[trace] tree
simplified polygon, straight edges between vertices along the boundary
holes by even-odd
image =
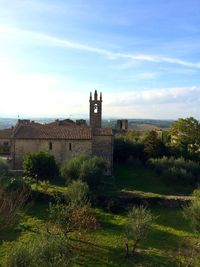
[[[200,125],[198,121],[192,117],[188,117],[190,118],[183,119],[183,118],[179,119],[172,124],[170,128],[169,132],[171,136],[171,145],[179,149],[181,155],[185,157],[199,155],[200,141]]]
[[[5,181],[9,184],[4,184],[1,180],[0,191],[0,230],[7,228],[15,224],[18,218],[18,213],[20,210],[24,205],[28,199],[30,194],[30,190],[29,186],[25,183],[23,179],[19,178],[13,178],[8,182],[9,181]]]
[[[143,162],[145,161],[144,149],[144,145],[140,142],[133,138],[130,132],[128,132],[127,135],[119,136],[114,139],[114,161],[117,163],[125,163],[131,158],[133,158],[135,160],[139,160]]]
[[[42,233],[38,235],[32,235],[24,240],[20,239],[12,244],[7,257],[7,262],[6,266],[15,267],[29,266],[30,267],[41,266],[68,267],[72,266],[72,261],[73,255],[72,250],[69,243],[69,240],[62,236],[56,235],[52,235]]]
[[[101,183],[103,177],[104,177],[107,170],[108,165],[107,161],[100,157],[96,157],[88,158],[84,155],[79,155],[64,163],[61,169],[61,174],[66,180],[68,184],[71,181],[80,179],[81,180],[87,183],[90,189],[93,190],[97,189],[98,187]]]
[[[50,203],[49,208],[49,219],[50,223],[52,223],[67,236],[71,232],[78,231],[76,232],[80,233],[84,232],[90,229],[93,229],[97,227],[97,223],[96,218],[93,213],[91,208],[89,200],[87,196],[88,188],[87,184],[82,181],[78,180],[73,182],[69,186],[69,191],[65,199],[61,201],[61,199],[57,198],[54,203]]]
[[[23,163],[23,167],[24,173],[27,177],[31,177],[36,179],[38,182],[38,178],[40,180],[45,180],[55,178],[59,173],[59,169],[54,157],[46,152],[38,152],[40,153],[27,154],[24,156]]]
[[[190,220],[191,225],[194,231],[199,235],[200,235],[200,189],[196,189],[193,193],[193,198],[190,203],[189,205],[184,208],[184,215],[186,219]]]
[[[156,132],[154,131],[150,131],[147,135],[145,139],[144,140],[144,151],[148,158],[155,158],[163,156],[165,152],[165,147],[163,143],[158,137]]]
[[[154,217],[148,209],[142,206],[138,206],[140,207],[133,207],[128,214],[128,218],[127,223],[125,227],[126,247],[126,254],[128,257],[129,253],[129,242],[133,243],[132,244],[132,253],[134,254],[136,248],[138,244],[141,240],[145,239],[150,230],[152,224],[154,220]]]

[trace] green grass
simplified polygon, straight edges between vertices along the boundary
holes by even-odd
[[[100,229],[94,231],[80,238],[79,235],[79,241],[73,240],[73,244],[76,248],[76,252],[78,256],[75,260],[74,266],[92,267],[95,266],[112,266],[119,267],[140,266],[167,266],[171,267],[176,266],[177,250],[181,241],[186,237],[188,237],[192,240],[195,236],[193,235],[188,223],[183,217],[181,209],[175,209],[171,210],[166,208],[153,208],[152,211],[157,218],[147,239],[142,242],[139,247],[140,251],[133,257],[127,259],[125,256],[125,250],[123,233],[125,224],[127,219],[125,214],[119,215],[115,215],[98,209],[96,210],[97,216],[101,226]],[[39,233],[46,228],[47,209],[48,205],[38,203],[21,214],[21,218],[20,223],[11,229],[6,231],[0,232],[0,264],[5,265],[5,256],[14,240],[16,240],[20,237],[26,238],[28,236]]]
[[[126,223],[127,218],[126,214],[114,214],[98,209],[95,210],[99,222],[101,226],[100,228],[82,236],[71,235],[73,245],[76,249],[75,251],[76,257],[74,261],[74,266],[91,267],[97,266],[130,267],[135,266],[140,267],[144,266],[155,267],[177,267],[179,263],[178,251],[181,243],[187,238],[191,241],[194,241],[196,237],[192,232],[188,222],[184,219],[181,208],[171,209],[164,207],[154,207],[150,209],[156,217],[155,223],[153,224],[152,229],[146,240],[142,241],[137,252],[134,257],[126,258],[125,253],[124,227]],[[177,194],[190,194],[191,189],[179,187],[175,188],[166,187],[162,179],[149,169],[133,168],[122,166],[116,166],[115,173],[117,190],[125,189],[131,191],[138,190],[142,196],[157,196]],[[46,224],[48,216],[47,208],[49,203],[36,203],[21,212],[19,223],[13,227],[4,231],[0,231],[0,266],[6,266],[5,261],[5,257],[13,243],[20,238],[27,238],[46,230]],[[59,183],[56,185],[52,183],[48,189],[48,193],[61,192],[67,192],[67,187]],[[41,187],[36,190],[42,190]]]
[[[183,186],[176,185],[178,186],[168,186],[163,182],[162,177],[158,176],[154,170],[148,168],[140,167],[130,167],[119,165],[120,166],[115,166],[114,171],[114,176],[116,177],[116,181],[117,189],[120,190],[124,189],[129,191],[133,190],[146,192],[147,193],[151,193],[161,195],[190,195],[194,189],[195,188]]]

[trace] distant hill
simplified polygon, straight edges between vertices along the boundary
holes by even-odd
[[[161,129],[159,128],[165,129],[170,127],[170,125],[174,122],[171,120],[162,120],[144,119],[129,119],[128,121],[128,125],[129,129],[135,130],[138,131],[146,131],[156,129]],[[16,118],[0,118],[0,129],[10,128],[16,124],[17,120]],[[113,119],[107,120],[109,119],[103,119],[102,123],[102,127],[110,127],[114,129],[116,128],[117,119]],[[55,120],[55,118],[38,118],[36,119],[30,118],[30,120],[34,120],[41,123],[47,123],[51,122]],[[89,123],[89,121],[86,122]]]
[[[157,129],[165,129],[169,128],[174,121],[172,120],[162,120],[144,119],[130,119],[128,124],[129,128],[130,129],[138,131],[145,131]]]

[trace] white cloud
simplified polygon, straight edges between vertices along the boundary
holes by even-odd
[[[28,42],[32,44],[60,47],[68,49],[75,49],[89,52],[101,55],[113,60],[116,59],[124,59],[132,61],[150,62],[157,63],[165,63],[193,68],[200,68],[200,62],[192,62],[183,60],[176,58],[167,57],[159,55],[151,55],[140,53],[141,54],[120,53],[88,45],[83,44],[69,40],[51,36],[50,35],[34,31],[23,30],[19,28],[4,27],[0,26],[0,34],[1,34],[0,38],[3,38],[5,41],[5,38],[13,39],[14,38],[23,43],[27,43]]]
[[[200,87],[184,87],[176,88],[154,89],[142,91],[138,91],[134,90],[109,93],[105,93],[105,88],[101,85],[87,83],[82,84],[71,81],[61,76],[54,76],[38,74],[26,74],[14,71],[11,65],[5,62],[0,62],[0,71],[2,75],[0,80],[1,96],[0,115],[16,116],[19,114],[21,118],[26,117],[39,116],[58,117],[83,116],[80,114],[89,114],[89,90],[93,90],[93,88],[100,88],[103,93],[103,115],[107,117],[144,118],[174,118],[188,116],[200,117],[199,109],[200,99]]]
[[[156,89],[152,89],[140,91],[133,90],[128,92],[124,92],[113,94],[107,94],[106,96],[108,105],[117,106],[125,106],[140,105],[161,104],[176,103],[174,104],[181,103],[200,103],[200,87],[194,86],[190,87],[186,87],[170,88]]]

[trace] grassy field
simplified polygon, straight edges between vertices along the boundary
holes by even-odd
[[[126,215],[115,215],[98,209],[96,211],[101,227],[93,232],[82,237],[81,242],[76,240],[76,238],[72,241],[76,249],[77,258],[75,259],[74,266],[83,266],[87,267],[100,266],[114,266],[118,267],[133,266],[178,266],[178,248],[183,240],[187,237],[191,239],[195,237],[192,233],[188,224],[183,217],[181,209],[163,209],[155,208],[151,210],[157,217],[151,232],[148,237],[139,247],[140,251],[134,257],[126,259],[125,254],[125,244],[123,233],[126,220]],[[46,230],[47,204],[36,204],[25,212],[22,216],[20,223],[16,227],[0,233],[0,263],[5,267],[5,256],[7,252],[12,244],[12,241],[16,240],[20,237],[26,238],[27,236],[36,234]]]
[[[162,177],[158,176],[154,170],[148,168],[134,167],[125,167],[121,165],[115,167],[114,171],[114,175],[116,178],[116,184],[118,189],[135,190],[146,192],[149,192],[157,194],[170,195],[190,195],[194,189],[195,188],[183,186],[178,185],[176,186],[167,186],[162,179]]]
[[[103,266],[124,267],[141,266],[157,267],[166,266],[170,267],[181,266],[179,260],[179,248],[182,242],[187,238],[191,241],[196,238],[192,232],[188,222],[184,218],[181,209],[173,209],[157,207],[150,208],[156,217],[155,222],[149,235],[139,246],[138,250],[134,257],[126,258],[125,252],[124,228],[127,218],[126,214],[114,214],[98,209],[95,210],[100,224],[100,228],[88,234],[78,238],[75,235],[71,236],[73,245],[76,249],[76,257],[74,261],[74,266],[90,267]],[[48,203],[35,203],[22,212],[19,223],[14,227],[5,231],[0,231],[0,266],[6,266],[5,259],[7,253],[15,240],[37,234],[46,230],[46,222],[48,215],[47,211]],[[139,190],[146,192],[152,192],[162,194],[190,194],[190,190],[177,187],[174,191],[163,184],[161,179],[152,171],[147,169],[133,169],[126,167],[118,166],[115,170],[117,189]],[[58,191],[65,192],[66,188],[59,184]],[[57,191],[56,185],[53,190]]]

